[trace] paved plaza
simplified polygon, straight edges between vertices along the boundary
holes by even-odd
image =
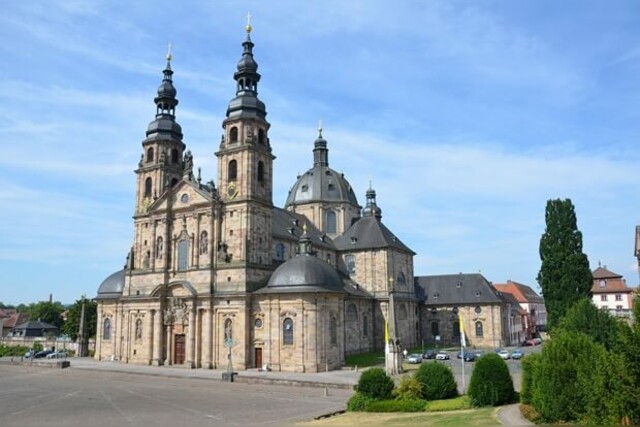
[[[323,387],[302,387],[258,384],[228,383],[217,380],[185,376],[141,375],[133,371],[129,373],[114,370],[73,368],[59,369],[20,365],[0,364],[0,425],[5,427],[52,426],[142,426],[175,425],[183,426],[200,425],[222,426],[237,425],[285,425],[344,409],[350,390],[335,388],[328,390]],[[182,370],[188,374],[194,370]]]

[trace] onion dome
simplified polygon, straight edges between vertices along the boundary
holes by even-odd
[[[164,77],[159,87],[154,101],[157,107],[155,120],[150,123],[146,132],[147,140],[164,139],[176,139],[181,140],[183,136],[181,127],[175,120],[175,109],[179,102],[176,96],[177,92],[173,84],[172,78],[173,72],[171,68],[171,62],[172,56],[170,52],[167,55],[167,65],[163,72]]]

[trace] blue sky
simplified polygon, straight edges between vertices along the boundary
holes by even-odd
[[[534,286],[539,265],[538,246],[544,227],[544,207],[549,198],[572,198],[592,268],[600,261],[637,286],[638,274],[633,253],[635,225],[640,224],[640,181],[635,177],[640,160],[640,3],[633,1],[369,1],[156,1],[152,2],[33,0],[4,2],[0,22],[0,147],[0,302],[18,304],[53,298],[68,304],[84,294],[92,298],[104,277],[121,268],[133,236],[134,173],[147,125],[156,113],[153,98],[161,80],[167,43],[172,42],[174,79],[178,92],[177,118],[205,181],[216,176],[216,156],[224,114],[235,89],[232,76],[241,53],[246,12],[252,11],[254,51],[262,77],[259,96],[266,104],[275,159],[274,202],[281,207],[297,174],[310,167],[317,123],[322,120],[332,168],[344,172],[362,202],[371,178],[386,225],[414,250],[416,275],[480,271],[496,284],[510,279]]]

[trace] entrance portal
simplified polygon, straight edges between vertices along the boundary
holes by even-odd
[[[254,351],[254,355],[255,367],[257,368],[261,368],[262,366],[262,348],[255,348]]]
[[[184,364],[185,360],[185,336],[186,335],[182,334],[175,335],[174,359],[174,364]]]

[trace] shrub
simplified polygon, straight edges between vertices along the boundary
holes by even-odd
[[[416,400],[422,398],[422,386],[420,382],[414,377],[408,376],[403,376],[397,388],[393,390],[392,394],[395,396],[396,400]]]
[[[423,412],[427,401],[419,399],[412,399],[410,400],[388,400],[374,401],[369,404],[366,410],[368,412]]]
[[[361,412],[366,411],[369,405],[376,400],[359,392],[357,392],[351,396],[347,403],[347,411]]]
[[[415,372],[414,376],[420,383],[422,387],[422,398],[426,400],[435,400],[452,398],[457,396],[457,385],[451,369],[443,364],[437,363],[426,363],[421,365],[419,369]]]
[[[494,353],[490,353],[483,356],[479,359],[474,368],[469,387],[468,394],[474,406],[495,406],[513,402],[515,395],[512,379],[505,361],[498,355]]]
[[[532,391],[534,387],[533,382],[534,372],[539,362],[540,355],[536,353],[528,355],[522,359],[522,381],[520,397],[520,402],[527,405],[530,405],[532,400]]]
[[[442,400],[436,400],[427,402],[425,407],[425,411],[430,412],[449,411],[469,409],[472,407],[471,402],[469,397],[465,395],[454,398]]]
[[[601,394],[602,379],[600,364],[607,353],[602,346],[594,343],[589,337],[581,333],[570,333],[559,329],[555,336],[544,347],[536,367],[533,372],[531,401],[532,405],[541,416],[542,420],[548,422],[573,422],[582,420],[586,415],[589,402],[594,402],[598,399],[608,399]]]
[[[392,396],[392,391],[394,387],[393,380],[380,368],[372,368],[363,372],[356,387],[356,390],[364,395],[372,398],[378,400],[390,399]]]

